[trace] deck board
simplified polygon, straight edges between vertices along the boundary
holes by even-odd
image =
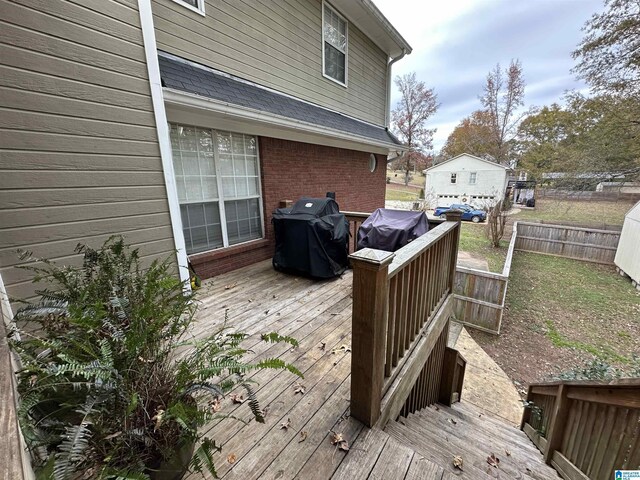
[[[228,318],[227,327],[250,334],[242,346],[253,351],[244,360],[256,361],[268,358],[278,358],[293,364],[303,372],[304,380],[286,371],[262,370],[247,376],[257,383],[254,388],[262,407],[266,410],[265,425],[252,421],[248,406],[232,404],[229,398],[224,400],[222,413],[244,419],[248,424],[229,418],[214,421],[204,430],[223,447],[222,452],[214,456],[217,472],[221,478],[255,479],[260,478],[330,478],[347,454],[331,444],[330,430],[340,431],[350,443],[354,443],[363,428],[362,424],[348,416],[351,360],[350,353],[339,349],[342,345],[351,346],[351,271],[346,272],[341,278],[330,281],[316,281],[275,272],[267,261],[206,281],[198,294],[200,307],[192,334],[197,338],[223,326],[226,310]],[[299,347],[293,348],[284,344],[268,344],[260,341],[260,335],[272,331],[298,339]],[[307,389],[304,395],[293,393],[298,382]],[[287,429],[280,428],[289,418],[292,426]],[[301,442],[301,431],[306,432],[306,439]]]

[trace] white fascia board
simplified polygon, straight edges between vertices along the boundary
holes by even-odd
[[[384,142],[354,134],[293,119],[286,117],[228,103],[213,99],[168,88],[164,88],[164,101],[169,105],[204,110],[254,124],[274,126],[286,130],[297,131],[311,137],[315,140],[307,143],[315,143],[325,145],[333,145],[336,138],[347,145],[351,144],[354,150],[368,151],[374,148],[379,151],[375,153],[406,151],[408,147],[388,142]]]
[[[165,110],[155,35],[151,5],[151,0],[138,0],[138,5],[142,31],[154,113],[167,195],[172,231],[175,245],[180,278],[184,285],[185,290],[191,290],[190,275],[188,267],[188,260],[182,227],[181,216],[172,158],[172,152],[169,133],[169,127]]]

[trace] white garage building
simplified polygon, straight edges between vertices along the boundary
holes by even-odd
[[[425,187],[425,199],[431,209],[437,206],[448,206],[455,203],[467,203],[480,208],[493,205],[504,196],[507,184],[508,174],[508,167],[468,154],[461,154],[451,159],[424,170],[426,176]]]

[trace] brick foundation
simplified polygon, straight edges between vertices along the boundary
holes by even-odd
[[[264,219],[266,234],[264,239],[228,248],[191,256],[190,259],[197,273],[204,279],[237,269],[272,257],[274,246],[273,229],[271,223],[272,212],[279,207],[279,201],[286,199],[297,201],[301,196],[318,197],[325,197],[328,191],[336,192],[336,200],[343,211],[370,212],[385,205],[386,156],[377,154],[377,167],[373,173],[369,171],[369,153],[271,138],[259,137],[259,148],[264,211]]]

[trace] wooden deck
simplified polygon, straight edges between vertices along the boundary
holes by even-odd
[[[253,350],[252,358],[259,359],[277,357],[292,363],[304,373],[304,380],[288,372],[264,370],[252,375],[258,399],[266,413],[264,425],[251,420],[249,406],[233,404],[230,398],[224,400],[222,413],[250,421],[246,424],[230,418],[214,422],[208,432],[224,450],[214,458],[220,478],[263,479],[285,479],[294,478],[315,479],[342,478],[373,478],[384,470],[384,478],[404,478],[409,468],[418,473],[428,467],[438,474],[415,478],[441,478],[443,472],[427,465],[409,449],[403,449],[403,462],[376,462],[397,450],[396,442],[381,430],[371,430],[349,416],[352,272],[348,271],[340,278],[330,281],[315,281],[274,272],[270,260],[206,281],[198,297],[202,300],[196,332],[204,333],[224,323],[224,313],[228,308],[228,326],[252,334],[246,345]],[[260,334],[272,331],[292,336],[301,344],[298,348],[260,343]],[[332,432],[340,434],[353,449],[349,454],[332,444]],[[298,385],[304,386],[305,394],[295,393]],[[403,471],[395,475],[392,471],[395,467]],[[195,480],[199,475],[187,477]]]
[[[330,443],[331,430],[341,434],[352,444],[363,429],[362,424],[349,417],[350,360],[351,328],[351,270],[333,281],[314,281],[275,272],[269,260],[213,279],[205,282],[199,296],[202,302],[197,327],[200,332],[209,331],[224,322],[224,313],[228,308],[228,326],[252,335],[245,345],[253,350],[252,359],[278,357],[293,364],[305,375],[303,380],[286,371],[263,370],[250,377],[258,383],[255,388],[259,400],[266,413],[264,425],[253,421],[246,424],[234,419],[225,419],[213,424],[209,433],[224,449],[215,458],[218,475],[223,478],[262,479],[275,478],[330,478],[347,454]],[[273,331],[296,338],[301,345],[297,348],[261,343],[260,334]],[[221,413],[249,420],[251,415],[247,405],[236,405],[227,397]],[[305,386],[305,394],[294,393],[298,384]],[[290,423],[290,428],[282,428],[282,423]]]

